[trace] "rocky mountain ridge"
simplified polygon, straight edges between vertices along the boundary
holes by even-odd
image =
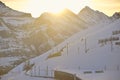
[[[108,24],[118,19],[119,17],[119,15],[118,14],[116,18],[116,14],[114,15],[114,19],[112,19],[104,14],[100,12],[96,11],[93,10],[88,7],[86,7],[82,10],[81,10],[79,14],[76,14],[71,11],[67,9],[65,9],[60,15],[56,15],[47,12],[42,14],[40,17],[36,18],[31,17],[31,14],[27,13],[20,12],[12,9],[8,7],[2,2],[0,2],[0,58],[11,57],[19,57],[19,61],[20,62],[16,63],[16,60],[11,63],[10,63],[12,61],[7,61],[11,64],[10,65],[6,65],[0,64],[1,67],[3,68],[7,68],[12,65],[12,69],[15,65],[17,65],[21,62],[32,57],[34,57],[38,55],[40,55],[53,48],[57,45],[76,33],[86,29],[92,26],[98,25],[101,24]]]

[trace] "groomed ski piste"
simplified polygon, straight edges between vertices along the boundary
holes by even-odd
[[[16,67],[7,74],[3,76],[1,80],[55,80],[53,79],[55,76],[54,72],[56,71],[60,72],[59,71],[75,75],[77,77],[82,80],[120,80],[120,19],[119,19],[109,24],[108,24],[100,26],[91,27],[80,32],[74,35],[57,46],[45,53],[35,58],[29,60],[23,63]],[[28,63],[29,61],[29,65],[33,65],[26,70],[25,68],[25,64]]]

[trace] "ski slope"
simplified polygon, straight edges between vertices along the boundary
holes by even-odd
[[[113,23],[102,26],[91,27],[74,35],[65,41],[49,51],[35,58],[29,60],[30,62],[30,64],[34,64],[34,66],[30,69],[27,72],[23,71],[24,63],[21,64],[9,72],[9,73],[2,77],[2,80],[25,80],[39,80],[37,79],[44,80],[44,79],[47,80],[44,78],[40,78],[40,76],[50,77],[54,77],[54,71],[61,71],[66,72],[72,74],[76,74],[76,76],[83,80],[120,80],[120,45],[117,45],[114,43],[119,42],[120,42],[119,37],[120,39],[120,34],[113,35],[113,31],[120,31],[120,19],[117,20],[113,22]],[[97,43],[99,42],[99,40],[112,38],[114,37],[119,39],[117,40],[109,41],[101,43]],[[61,55],[57,55],[57,53],[61,53]],[[53,55],[55,56],[50,57],[48,56]]]

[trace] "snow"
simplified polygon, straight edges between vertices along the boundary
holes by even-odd
[[[28,17],[2,17],[5,22],[5,23],[13,25],[18,27],[18,26],[31,23],[34,21],[34,18]]]
[[[2,57],[4,58],[0,58],[0,66],[7,66],[11,64],[11,62],[18,60],[19,60],[19,57]]]
[[[5,31],[10,31],[8,27],[7,27],[2,19],[0,19],[1,26],[0,27],[0,31],[7,30]],[[4,26],[4,27],[3,28],[3,26]]]
[[[81,19],[88,23],[92,25],[99,25],[97,24],[102,25],[103,25],[107,23],[108,24],[109,22],[110,24],[112,20],[110,20],[108,16],[101,12],[92,10],[92,9],[87,6],[81,10],[78,15]]]
[[[55,47],[55,48],[40,56],[32,59],[30,61],[31,63],[35,63],[35,66],[29,71],[27,73],[28,75],[32,74],[29,72],[32,71],[36,66],[38,72],[38,68],[39,66],[42,70],[46,70],[46,68],[47,66],[49,71],[56,70],[61,71],[68,72],[72,74],[76,74],[79,77],[84,80],[102,80],[100,79],[107,80],[114,80],[112,79],[118,80],[120,79],[119,74],[120,72],[117,67],[120,66],[120,56],[119,52],[120,52],[119,46],[114,45],[113,50],[112,52],[111,49],[111,45],[109,42],[103,46],[102,47],[98,44],[98,40],[101,39],[111,37],[112,33],[112,31],[114,31],[118,29],[120,29],[120,19],[109,25],[106,25],[101,28],[101,26],[91,28],[83,31],[66,40],[66,41]],[[47,56],[48,56],[54,52],[60,51],[63,48],[62,56],[48,59],[49,60],[46,60]],[[12,75],[12,73],[11,72],[16,72],[20,70],[21,73],[20,66],[22,70],[23,64],[22,64],[17,67],[10,72],[5,78],[8,77],[9,74]],[[26,77],[24,73],[23,73],[21,74],[20,74],[13,78],[17,79],[21,76],[25,78],[21,80],[27,80],[27,77]],[[87,49],[89,48],[88,52],[86,53],[84,48],[85,46],[84,42],[85,40],[86,38]],[[84,74],[83,72],[85,71],[92,71],[92,73],[88,74]],[[97,71],[100,70],[105,71],[102,73],[95,73],[93,72]],[[54,75],[49,72],[48,71],[48,75],[53,77]],[[42,72],[41,74],[42,76],[46,76],[45,72]],[[120,36],[119,34],[115,36]],[[29,77],[28,79],[30,79],[30,75]],[[36,78],[35,78],[36,80],[38,79]],[[68,50],[67,48],[68,46]],[[3,80],[5,80],[4,78]]]
[[[31,77],[26,75],[25,76],[23,71],[23,73],[17,72],[13,72],[12,75],[9,75],[10,77],[8,78],[5,77],[1,80],[55,80],[53,79],[45,78],[35,77]],[[12,77],[10,76],[14,76]]]
[[[42,78],[36,77],[32,77],[29,75],[35,75],[35,70],[37,75],[39,76],[39,69],[42,70],[40,75],[43,76],[47,76],[54,77],[54,70],[56,70],[66,72],[73,74],[77,74],[75,75],[83,80],[119,80],[120,78],[119,73],[120,75],[120,69],[119,71],[120,65],[120,50],[120,46],[115,45],[115,42],[117,41],[113,41],[113,49],[111,46],[111,42],[109,41],[105,44],[102,47],[98,42],[98,40],[108,38],[112,37],[110,36],[119,37],[120,39],[120,34],[114,35],[112,35],[112,31],[120,30],[120,19],[117,20],[113,22],[113,23],[102,26],[89,27],[89,28],[78,33],[74,35],[57,46],[45,53],[35,58],[31,59],[30,58],[30,63],[34,63],[35,64],[29,71],[25,73],[23,70],[24,64],[26,63],[23,63],[16,67],[7,74],[1,78],[3,79],[1,80],[6,80],[10,79],[15,80],[38,80],[38,79],[42,80]],[[47,58],[50,54],[54,54],[55,52],[59,52],[60,50],[62,54],[61,56],[47,59]],[[87,74],[83,73],[86,71],[91,71],[92,73]],[[101,73],[95,73],[95,71],[104,71]],[[48,74],[46,74],[46,72],[48,69]],[[85,41],[86,43],[86,49],[85,46]],[[119,39],[118,41],[120,41]],[[87,53],[86,51],[87,49]]]

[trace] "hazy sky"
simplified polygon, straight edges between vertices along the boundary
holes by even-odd
[[[105,13],[106,14],[110,16],[115,12],[117,11],[117,12],[119,11],[120,13],[120,0],[0,0],[2,1],[8,6],[16,10],[17,10],[30,13],[35,17],[40,16],[41,13],[46,12],[54,12],[56,13],[61,11],[65,8],[67,8],[71,10],[76,13],[78,13],[83,7],[88,6],[95,10],[98,10]]]

